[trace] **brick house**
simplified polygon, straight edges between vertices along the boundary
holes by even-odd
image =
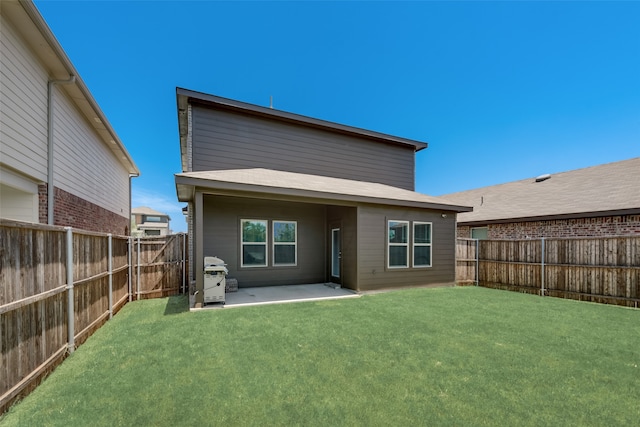
[[[457,236],[466,238],[511,239],[550,237],[640,235],[640,157],[627,160],[559,173],[542,175],[538,177],[441,196],[455,203],[473,206],[473,212],[466,212],[458,215]]]
[[[422,285],[453,284],[455,280],[455,214],[471,210],[447,200],[415,192],[415,153],[427,147],[426,143],[366,130],[178,88],[177,99],[182,171],[175,177],[178,200],[187,203],[193,277],[198,291],[203,290],[203,256],[216,256],[226,261],[230,276],[237,278],[239,287],[286,285],[333,282],[357,291]]]
[[[32,1],[1,0],[0,5],[1,60],[0,98],[3,104],[0,113],[0,217],[13,220],[75,227],[81,229],[118,234],[128,234],[130,225],[130,178],[139,175],[137,167],[71,62]]]

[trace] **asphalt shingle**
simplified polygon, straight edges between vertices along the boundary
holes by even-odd
[[[486,221],[503,221],[513,219],[530,219],[561,216],[582,215],[586,213],[601,214],[605,212],[635,210],[640,211],[640,157],[622,161],[554,174],[548,179],[538,182],[532,178],[440,196],[454,203],[473,207],[473,212],[462,213],[458,215],[458,223],[472,223]]]

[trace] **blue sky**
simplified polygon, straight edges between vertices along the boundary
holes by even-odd
[[[40,1],[34,1],[142,172],[133,182],[133,206],[145,205],[170,214],[175,232],[187,229],[176,197],[173,173],[181,172],[175,93],[176,86],[266,106],[271,96],[277,109],[426,142],[430,145],[416,156],[416,190],[433,196],[640,156],[640,2],[216,2]]]

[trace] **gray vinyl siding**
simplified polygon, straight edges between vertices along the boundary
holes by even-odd
[[[47,171],[47,72],[4,16],[0,16],[0,92],[0,162],[30,177],[35,181],[45,182]]]
[[[376,182],[410,190],[414,190],[414,148],[385,143],[287,123],[211,109],[195,105],[192,109],[193,131],[192,149],[193,153],[193,171],[253,168],[262,168],[372,182]]]
[[[217,256],[226,262],[230,277],[237,278],[239,287],[251,287],[281,285],[321,283],[325,280],[326,251],[325,242],[325,206],[321,205],[238,198],[222,196],[205,195],[203,202],[203,228],[204,256]],[[271,238],[268,239],[269,267],[241,267],[240,250],[240,219],[253,219],[297,221],[297,266],[275,267],[271,266],[272,251]],[[269,236],[271,236],[271,221],[269,227]]]
[[[452,284],[455,280],[455,214],[449,211],[446,218],[442,218],[442,212],[407,208],[408,209],[368,205],[358,207],[358,291],[440,284]],[[432,223],[432,267],[423,268],[388,269],[386,256],[387,244],[387,220],[423,221]]]

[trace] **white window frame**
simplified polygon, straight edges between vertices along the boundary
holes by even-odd
[[[387,222],[386,232],[387,250],[387,269],[405,269],[410,267],[410,258],[409,247],[411,239],[410,233],[411,231],[410,225],[410,221],[402,220],[398,220],[389,219]],[[389,234],[391,223],[397,223],[406,225],[407,232],[406,241],[405,243],[391,243],[390,241]],[[406,255],[406,265],[390,265],[391,257],[391,247],[405,247]]]
[[[298,230],[297,221],[285,220],[272,220],[272,243],[273,247],[272,254],[272,265],[276,267],[297,266],[297,232]],[[276,242],[276,223],[280,223],[293,224],[295,228],[294,242]],[[275,256],[276,246],[294,246],[294,263],[276,263]]]
[[[433,253],[432,249],[433,239],[433,226],[432,222],[418,221],[413,221],[412,226],[412,243],[413,245],[412,250],[412,266],[415,268],[428,268],[432,267],[433,261]],[[417,243],[415,238],[416,234],[415,232],[416,228],[416,225],[429,225],[430,233],[430,243]],[[415,247],[429,247],[429,257],[430,263],[427,265],[419,264],[415,264]]]
[[[240,240],[241,244],[240,253],[240,258],[241,268],[261,268],[268,267],[268,258],[269,226],[269,221],[265,219],[241,219],[240,224]],[[244,229],[244,222],[261,222],[265,223],[265,242],[244,242],[244,237],[243,233]],[[264,264],[250,264],[248,265],[244,264],[244,245],[264,245],[265,253]]]

